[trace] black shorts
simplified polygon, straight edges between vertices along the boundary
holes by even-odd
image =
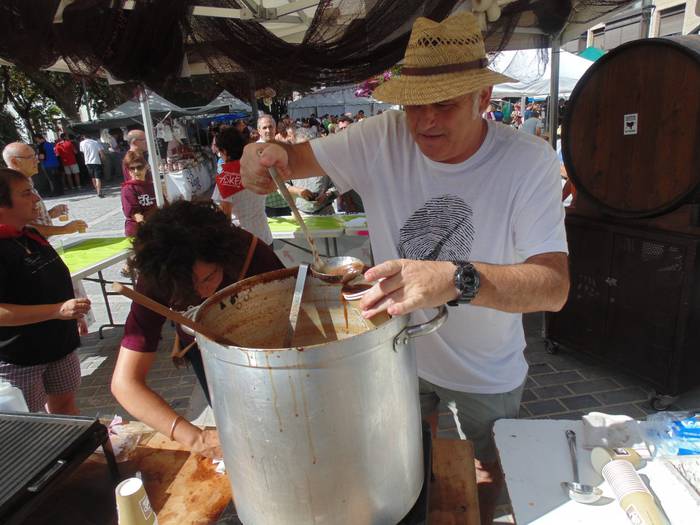
[[[86,166],[88,171],[91,178],[96,179],[100,179],[100,181],[103,177],[103,170],[102,165],[96,164],[89,164],[87,165]]]

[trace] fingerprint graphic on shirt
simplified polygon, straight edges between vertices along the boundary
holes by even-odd
[[[472,221],[472,211],[469,205],[459,197],[452,195],[443,195],[431,199],[409,217],[400,230],[398,247],[399,257],[417,260],[448,260],[452,261],[469,260],[472,245],[474,237],[474,229]]]

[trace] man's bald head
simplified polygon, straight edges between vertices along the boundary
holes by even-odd
[[[38,162],[35,150],[26,143],[18,142],[14,142],[7,145],[3,150],[2,154],[5,164],[10,168],[20,172],[27,177],[31,177],[38,172]]]
[[[132,130],[127,133],[126,138],[129,144],[130,150],[134,151],[138,151],[143,153],[147,151],[147,146],[145,132],[142,130]]]

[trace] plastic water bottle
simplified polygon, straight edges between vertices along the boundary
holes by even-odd
[[[22,391],[18,388],[5,381],[0,380],[0,411],[29,412],[28,407],[24,398]]]
[[[647,417],[646,436],[654,447],[654,456],[660,456],[664,457],[686,455],[700,455],[700,416],[686,412],[662,412]]]

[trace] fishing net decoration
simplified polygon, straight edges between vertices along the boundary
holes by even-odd
[[[124,0],[76,0],[65,7],[59,23],[53,23],[60,0],[42,0],[41,5],[27,0],[3,0],[0,5],[0,57],[21,67],[33,69],[46,68],[62,56],[73,74],[91,76],[102,67],[118,80],[144,83],[155,89],[179,77],[185,53],[190,62],[205,61],[212,73],[221,75],[227,89],[240,96],[249,94],[252,87],[274,86],[282,82],[304,87],[340,85],[361,81],[390,68],[402,58],[413,21],[420,15],[440,21],[463,3],[457,0],[321,0],[301,43],[289,43],[277,37],[257,21],[191,15],[193,6],[242,8],[235,0],[137,0],[133,9],[123,9]],[[625,0],[516,0],[503,6],[501,17],[487,29],[486,36],[492,50],[505,48],[516,26],[535,27],[554,34],[579,14],[581,6],[598,6],[598,13],[615,9],[630,2]],[[549,46],[546,34],[539,42],[542,48]]]

